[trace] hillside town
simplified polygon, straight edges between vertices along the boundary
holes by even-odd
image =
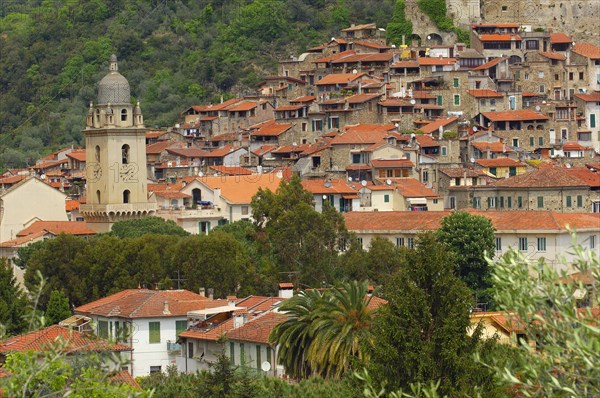
[[[368,250],[376,239],[383,238],[399,248],[413,249],[420,234],[439,230],[445,218],[460,211],[488,219],[494,229],[495,251],[488,256],[498,259],[514,248],[532,262],[540,261],[582,283],[588,293],[580,308],[591,307],[597,325],[599,313],[595,280],[572,266],[578,254],[569,250],[574,242],[597,255],[600,247],[600,46],[575,39],[569,33],[514,23],[482,23],[470,25],[470,44],[449,41],[439,34],[404,37],[400,46],[386,44],[384,28],[369,23],[350,25],[322,44],[278,62],[277,75],[267,76],[248,94],[211,103],[190,103],[175,125],[149,129],[144,123],[143,102],[132,103],[129,83],[116,55],[107,60],[107,75],[98,82],[97,98],[81,118],[86,147],[65,147],[45,157],[29,168],[9,169],[0,176],[0,256],[8,259],[21,283],[23,270],[15,265],[21,248],[66,234],[85,238],[109,232],[115,223],[154,216],[171,221],[192,235],[207,235],[215,228],[242,221],[256,222],[252,202],[258,192],[277,189],[297,177],[318,213],[335,208],[362,249]],[[109,351],[129,361],[119,376],[135,387],[135,378],[165,371],[170,365],[187,374],[210,369],[222,347],[232,365],[247,366],[264,375],[288,379],[290,372],[278,358],[281,348],[268,339],[274,328],[288,318],[279,307],[303,289],[284,273],[272,295],[215,295],[209,285],[196,292],[183,289],[128,288],[73,308],[73,315],[45,329],[0,340],[0,364],[9,353],[34,349],[72,329],[73,350]],[[486,337],[496,336],[502,343],[515,345],[524,328],[505,313],[475,306],[470,317],[470,332],[481,322]],[[370,284],[366,293],[371,309],[387,303]],[[99,337],[92,344],[84,340],[91,335]]]

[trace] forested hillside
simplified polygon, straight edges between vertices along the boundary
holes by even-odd
[[[96,98],[95,85],[106,72],[107,60],[111,53],[118,54],[120,71],[129,79],[134,99],[141,101],[147,127],[171,125],[186,106],[241,94],[254,88],[261,77],[275,72],[277,61],[299,53],[308,46],[322,43],[351,23],[374,22],[383,27],[390,21],[396,1],[391,0],[63,0],[25,0],[0,3],[0,168],[32,165],[38,156],[65,145],[82,144],[82,129],[88,104]]]

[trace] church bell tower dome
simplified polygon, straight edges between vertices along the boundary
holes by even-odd
[[[130,93],[130,87],[127,79],[118,72],[117,56],[113,54],[110,58],[109,63],[109,73],[99,82],[98,91],[98,104],[131,104]]]

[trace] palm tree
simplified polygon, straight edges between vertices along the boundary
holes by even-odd
[[[270,341],[279,347],[278,356],[278,360],[285,368],[288,375],[295,378],[304,378],[310,376],[311,372],[307,355],[312,341],[312,330],[313,318],[320,304],[324,299],[323,295],[317,290],[307,290],[285,301],[280,307],[280,311],[284,312],[288,315],[288,319],[275,327],[270,335]]]
[[[288,313],[289,318],[275,327],[270,337],[272,343],[279,345],[279,362],[286,368],[286,372],[292,377],[301,378],[307,377],[314,373],[325,377],[338,378],[349,368],[354,360],[367,361],[369,349],[373,342],[371,327],[374,311],[370,307],[371,297],[368,293],[368,283],[354,281],[321,293],[316,290],[305,291],[285,302],[279,309]]]

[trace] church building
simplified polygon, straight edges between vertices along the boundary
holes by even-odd
[[[130,88],[127,79],[118,72],[117,57],[112,55],[109,61],[109,72],[99,83],[97,104],[90,103],[85,130],[86,155],[87,203],[81,206],[80,211],[90,227],[98,232],[109,232],[113,223],[119,221],[145,217],[155,213],[156,204],[148,202],[147,185],[145,141],[145,128],[139,103],[135,106],[131,105]]]

